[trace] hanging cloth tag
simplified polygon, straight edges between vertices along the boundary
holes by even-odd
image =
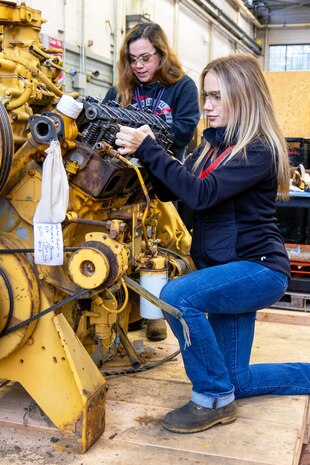
[[[47,156],[43,164],[41,198],[37,206],[35,214],[33,218],[34,236],[34,260],[36,264],[49,265],[55,266],[63,264],[63,239],[61,223],[65,218],[68,205],[69,195],[69,186],[67,177],[62,158],[60,146],[58,141],[52,140],[49,147],[46,150]]]
[[[198,177],[200,178],[204,178],[208,176],[214,169],[216,169],[219,164],[228,156],[231,151],[235,146],[236,145],[231,145],[233,146],[230,146],[224,151],[210,164],[208,168],[204,169],[204,167],[214,151],[214,148],[211,148],[207,154],[206,159],[203,166],[202,167]]]

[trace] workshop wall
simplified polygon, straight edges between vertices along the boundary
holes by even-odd
[[[119,48],[128,27],[135,24],[136,17],[157,22],[163,27],[173,48],[177,51],[185,69],[198,85],[199,75],[205,64],[213,58],[236,51],[251,52],[251,46],[257,47],[255,43],[255,19],[240,0],[231,1],[185,0],[181,2],[173,0],[89,0],[53,0],[53,2],[42,2],[42,0],[26,0],[26,5],[42,11],[42,15],[48,22],[42,26],[43,43],[55,40],[64,47],[64,57],[65,67],[76,72],[75,77],[67,74],[63,77],[67,91],[78,91],[82,97],[89,94],[101,99],[116,78]],[[227,28],[223,22],[223,17],[227,23]]]
[[[292,137],[296,138],[301,137],[310,137],[310,71],[289,71],[287,72],[265,72],[264,74],[271,92],[276,113],[285,137]]]
[[[266,28],[258,30],[257,33],[258,38],[262,46],[263,53],[261,59],[260,59],[263,69],[267,71],[269,70],[269,45],[286,45],[309,44],[310,40],[310,24],[300,24],[298,25],[270,25]]]

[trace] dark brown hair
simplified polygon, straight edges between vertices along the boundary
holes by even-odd
[[[134,89],[137,84],[137,80],[134,74],[128,58],[129,45],[139,39],[144,38],[149,40],[159,54],[160,58],[160,63],[156,73],[155,79],[165,85],[173,84],[182,78],[185,74],[179,59],[169,45],[167,37],[162,28],[158,24],[151,22],[146,23],[140,23],[133,27],[126,35],[120,50],[118,65],[118,79],[116,85],[118,93],[117,97],[120,102],[121,106],[126,106],[131,103]]]

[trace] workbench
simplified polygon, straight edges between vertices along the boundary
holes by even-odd
[[[281,233],[281,219],[284,209],[288,208],[290,213],[295,216],[295,228],[293,234],[290,230],[287,238],[284,232],[283,236],[287,249],[295,246],[305,250],[310,248],[310,192],[299,191],[291,190],[289,194],[289,199],[285,200],[278,199],[276,203]],[[292,276],[286,295],[273,307],[280,308],[287,308],[293,310],[299,310],[310,311],[310,262],[308,267],[303,263],[301,267],[298,267],[299,263],[291,262],[292,272]]]
[[[298,191],[290,191],[288,200],[282,200],[279,198],[276,203],[277,206],[282,207],[286,207],[290,208],[294,207],[299,208],[309,208],[310,206],[310,192]]]

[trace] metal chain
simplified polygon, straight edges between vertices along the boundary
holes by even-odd
[[[157,367],[171,360],[180,354],[180,349],[178,349],[178,350],[169,356],[152,364],[148,365],[141,366],[138,368],[130,368],[126,369],[126,368],[118,370],[112,371],[101,371],[102,376],[116,376],[121,375],[132,374],[146,371]]]

